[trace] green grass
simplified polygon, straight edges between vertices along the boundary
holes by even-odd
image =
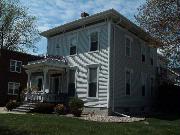
[[[91,122],[77,119],[58,116],[51,114],[33,114],[35,115],[29,114],[22,115],[12,114],[0,114],[0,135],[180,135],[180,120],[179,118],[173,119],[163,120],[159,118],[149,118],[145,121],[141,122],[127,123],[107,123]]]

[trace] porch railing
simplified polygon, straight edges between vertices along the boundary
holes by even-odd
[[[57,94],[53,93],[44,93],[40,91],[38,92],[36,92],[26,93],[25,97],[25,101],[30,102],[43,102],[56,103],[54,102],[58,103],[62,103],[66,102],[66,101],[68,97],[69,96],[65,93],[61,93]]]

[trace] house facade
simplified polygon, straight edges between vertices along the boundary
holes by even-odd
[[[26,88],[27,80],[27,75],[22,67],[22,65],[29,63],[27,62],[29,61],[33,61],[40,57],[38,57],[31,55],[30,55],[23,53],[12,51],[1,49],[0,50],[0,89],[0,106],[4,106],[9,100],[16,100],[20,86],[22,89]]]
[[[149,111],[156,97],[156,84],[157,50],[152,45],[157,42],[142,30],[119,13],[113,9],[111,9],[91,16],[85,17],[41,33],[41,35],[47,38],[47,57],[43,60],[31,62],[24,66],[27,70],[28,76],[28,88],[32,91],[27,93],[26,100],[31,100],[45,102],[60,102],[64,96],[73,97],[75,96],[81,99],[85,102],[85,111],[90,112],[102,113],[107,114],[129,112]],[[36,87],[37,91],[33,91],[31,87]]]

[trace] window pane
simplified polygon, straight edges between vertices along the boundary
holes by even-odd
[[[76,54],[76,46],[71,46],[70,49],[70,55],[72,55]]]
[[[18,94],[19,89],[20,85],[21,84],[17,83],[15,85],[14,94]]]
[[[10,62],[10,71],[15,71],[15,67],[16,61],[12,60]]]
[[[77,37],[72,37],[70,41],[70,48],[72,46],[76,46],[77,45],[76,38]]]
[[[142,96],[145,96],[145,85],[143,85],[142,88]]]
[[[97,82],[97,68],[90,68],[89,71],[89,82]]]
[[[21,72],[21,67],[22,63],[21,62],[17,62],[16,69],[17,72]]]
[[[90,97],[96,97],[97,85],[97,83],[89,83],[89,94],[88,92],[89,96]]]
[[[98,32],[95,32],[91,33],[91,42],[97,42],[98,40]]]
[[[130,86],[131,88],[130,83],[130,71],[126,71],[126,95],[130,95]]]
[[[146,55],[142,54],[142,62],[145,62],[145,56]]]
[[[91,33],[91,37],[90,38],[91,42],[90,51],[94,51],[98,50],[98,32],[93,32],[95,33]]]

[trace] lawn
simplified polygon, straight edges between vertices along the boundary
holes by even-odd
[[[58,116],[51,114],[26,114],[22,115],[12,114],[0,114],[0,135],[180,135],[180,118],[177,117],[168,119],[166,118],[149,118],[145,121],[141,122],[127,123],[107,123],[91,122],[77,119]]]

